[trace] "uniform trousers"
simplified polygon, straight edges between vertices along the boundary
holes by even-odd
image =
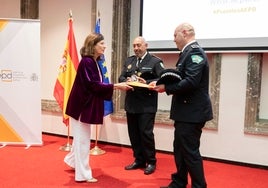
[[[151,164],[155,165],[156,163],[156,159],[155,154],[156,156],[155,146],[154,133],[153,133],[155,117],[155,113],[127,113],[128,132],[134,157],[136,162],[140,164]]]
[[[83,123],[72,118],[70,118],[70,120],[72,127],[73,139],[72,148],[70,152],[65,156],[64,161],[66,164],[75,169],[75,181],[83,181],[87,180],[92,179],[92,172],[91,168],[89,164],[90,156],[90,150],[91,130],[91,125],[86,123]]]
[[[187,178],[189,172],[191,179],[192,188],[206,188],[207,186],[204,173],[203,165],[203,161],[199,150],[200,144],[200,139],[203,126],[204,128],[205,123],[195,123],[179,122],[175,121],[174,144],[173,142],[174,151],[174,155],[177,171],[175,174],[172,174],[173,183],[177,185],[173,187],[181,188],[185,188],[188,183]]]

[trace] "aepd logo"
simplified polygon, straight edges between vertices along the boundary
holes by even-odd
[[[1,70],[0,75],[0,79],[5,82],[12,82],[12,70]]]

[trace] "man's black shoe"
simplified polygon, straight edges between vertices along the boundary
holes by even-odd
[[[156,169],[156,165],[152,164],[148,164],[144,171],[144,174],[148,175],[153,173],[155,170]]]
[[[145,168],[147,166],[145,164],[141,163],[133,162],[132,164],[125,166],[125,170],[133,170],[141,168]]]
[[[186,188],[186,184],[185,186],[177,185],[179,184],[174,181],[174,180],[167,186],[162,186],[159,188]]]

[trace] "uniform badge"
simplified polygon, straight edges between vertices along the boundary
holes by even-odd
[[[191,58],[193,63],[197,63],[198,65],[202,60],[203,62],[203,58],[201,56],[197,55],[192,55]]]

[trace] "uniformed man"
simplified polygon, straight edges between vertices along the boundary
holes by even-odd
[[[177,171],[171,175],[172,182],[166,188],[186,188],[188,183],[188,173],[191,178],[191,188],[206,188],[207,184],[205,178],[202,159],[199,149],[200,145],[200,140],[202,129],[207,121],[212,119],[212,108],[209,93],[209,66],[207,56],[195,39],[195,32],[193,27],[187,23],[182,23],[175,29],[174,36],[174,41],[181,52],[179,59],[176,65],[176,68],[182,78],[179,82],[170,84],[163,84],[157,85],[154,89],[159,92],[165,92],[169,95],[173,95],[170,114],[170,118],[174,121],[174,127],[175,127],[173,148],[176,167]]]
[[[133,163],[125,167],[125,170],[132,170],[141,168],[145,168],[144,170],[144,174],[148,175],[153,173],[156,168],[156,155],[154,135],[153,131],[154,127],[155,117],[157,109],[158,98],[158,94],[156,91],[143,87],[134,87],[134,90],[128,91],[126,92],[125,103],[125,108],[127,120],[128,130],[131,146],[133,151],[133,155],[135,159]],[[158,79],[161,73],[164,69],[163,63],[161,59],[151,54],[147,50],[148,45],[143,37],[139,36],[133,40],[133,47],[135,55],[128,57],[125,62],[120,76],[119,78],[119,82],[133,81],[137,81],[142,83],[147,84]]]

